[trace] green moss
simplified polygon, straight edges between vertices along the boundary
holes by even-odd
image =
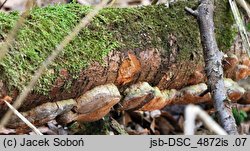
[[[237,34],[237,28],[234,26],[232,26],[232,23],[234,23],[233,13],[232,15],[230,7],[228,0],[217,0],[215,4],[216,5],[216,9],[214,14],[215,28],[215,32],[217,35],[217,37],[216,37],[219,48],[222,51],[226,51],[231,46],[234,39]]]
[[[250,29],[250,23],[247,23],[246,25],[246,29],[249,33]]]
[[[100,13],[88,27],[82,30],[79,34],[64,50],[39,81],[37,85],[34,89],[37,93],[47,94],[59,72],[62,69],[67,69],[74,78],[77,78],[80,71],[88,66],[92,61],[101,61],[112,50],[133,50],[137,48],[143,49],[153,47],[164,51],[163,54],[169,54],[170,47],[168,42],[170,33],[177,38],[178,49],[180,53],[179,59],[189,59],[190,54],[194,51],[201,52],[200,40],[198,26],[195,19],[184,11],[184,6],[195,7],[197,4],[197,0],[177,3],[168,8],[162,5],[142,7],[138,8],[109,8],[103,9]],[[0,79],[4,80],[9,83],[10,89],[15,88],[21,90],[31,78],[31,76],[45,58],[49,56],[56,46],[73,28],[79,21],[83,17],[91,10],[91,8],[74,4],[51,6],[44,8],[37,8],[33,10],[18,34],[14,44],[5,58],[0,61]],[[230,45],[232,40],[231,29],[231,18],[228,19],[227,11],[225,7],[217,7],[223,10],[218,10],[219,13],[223,12],[226,16],[221,15],[216,18],[217,36],[220,48],[226,51]],[[0,12],[0,35],[1,39],[5,39],[7,34],[13,26],[18,17],[18,13],[14,13],[7,15]],[[226,0],[218,1],[220,6],[224,5]],[[70,87],[70,84],[64,84]]]
[[[110,130],[111,130],[109,121],[109,117],[104,117],[104,119],[98,120],[99,121],[84,123],[86,122],[75,122],[71,124],[68,125],[70,131],[74,133],[74,134],[83,135],[109,135]]]

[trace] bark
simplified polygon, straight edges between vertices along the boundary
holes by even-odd
[[[204,57],[205,63],[205,68],[209,90],[210,91],[214,102],[214,106],[218,114],[219,121],[222,126],[226,131],[227,133],[232,134],[238,134],[236,125],[235,120],[232,114],[231,109],[231,102],[227,96],[223,79],[223,72],[222,63],[223,53],[219,49],[215,38],[214,29],[213,15],[214,9],[214,1],[208,0],[201,0],[197,10],[192,10],[188,8],[187,9],[190,13],[196,17],[198,22],[201,35],[201,41],[203,48]]]
[[[65,48],[64,52],[47,71],[22,106],[20,111],[24,111],[47,102],[76,98],[96,86],[108,83],[114,83],[121,90],[134,83],[141,81],[145,81],[161,89],[170,88],[180,88],[188,84],[187,80],[192,73],[197,68],[201,70],[203,64],[199,53],[201,49],[197,37],[199,33],[195,26],[196,23],[185,13],[184,8],[185,4],[180,3],[171,8],[167,8],[164,6],[159,6],[125,9],[118,9],[108,8],[102,11],[98,17],[85,29],[78,36],[69,46]],[[51,52],[60,41],[78,21],[90,8],[72,4],[68,5],[53,6],[45,9],[37,9],[33,10],[17,36],[13,45],[4,59],[0,61],[0,99],[10,95],[14,100],[29,80],[34,71],[40,64]],[[4,41],[9,30],[17,18],[17,14],[12,14],[8,15],[0,14],[0,21],[4,23],[0,25],[1,40]],[[176,24],[187,25],[182,27],[187,30],[184,34],[182,29],[176,28]],[[1,104],[1,116],[7,108],[2,102]],[[192,61],[187,62],[191,56]],[[158,15],[161,13],[170,15]],[[195,53],[191,52],[191,46]],[[39,15],[44,14],[47,18]],[[183,37],[189,37],[185,40]],[[167,38],[164,33],[168,34]]]
[[[48,102],[52,102],[69,99],[77,99],[86,92],[98,86],[111,83],[115,84],[121,93],[127,88],[134,84],[141,82],[147,82],[152,86],[158,87],[157,92],[168,89],[174,89],[178,90],[186,86],[197,84],[206,81],[203,69],[202,51],[200,43],[198,39],[199,33],[196,22],[191,19],[184,11],[185,5],[194,6],[188,2],[178,3],[168,9],[163,6],[151,6],[139,8],[123,9],[113,9],[109,8],[102,11],[100,15],[66,48],[64,52],[48,70],[35,89],[27,98],[20,111],[28,111],[33,108]],[[51,8],[34,10],[16,39],[14,46],[11,49],[5,60],[0,60],[0,100],[10,95],[14,100],[21,90],[23,85],[30,79],[30,75],[39,64],[49,53],[65,34],[71,30],[66,26],[73,26],[79,20],[73,20],[71,14],[80,18],[86,14],[86,7],[72,5],[66,6],[55,6]],[[7,23],[0,25],[1,40],[4,40],[6,33],[15,19],[15,14],[0,16],[0,20]],[[217,16],[217,26],[221,26],[226,31],[230,31],[231,27],[230,19]],[[50,14],[45,23],[39,22],[32,18],[40,18],[39,13]],[[216,37],[221,40],[221,46],[226,52],[223,32],[219,32]],[[0,117],[6,111],[7,107],[0,101]],[[229,67],[230,72],[227,77],[233,77],[236,70]],[[106,108],[100,108],[101,112],[106,114],[110,109],[111,105]],[[69,117],[78,118],[74,113],[68,112]],[[61,119],[67,123],[71,120],[66,116]],[[218,8],[225,2],[220,0],[217,4],[222,3]],[[221,12],[229,13],[223,8]],[[119,47],[113,47],[114,43],[119,45]],[[226,37],[226,42],[230,41],[230,38]],[[33,24],[39,24],[38,29]],[[28,68],[23,68],[28,62]],[[163,102],[157,107],[162,107]],[[143,108],[149,110],[149,106]],[[61,29],[63,33],[58,33]],[[48,90],[43,88],[48,86]],[[96,113],[90,114],[95,116]],[[241,62],[237,62],[235,66]],[[160,100],[158,98],[153,101]]]

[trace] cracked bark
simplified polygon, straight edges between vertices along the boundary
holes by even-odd
[[[214,7],[214,0],[201,0],[199,5],[197,9],[193,10],[189,8],[185,8],[189,13],[196,17],[199,25],[201,41],[202,44],[205,63],[205,70],[207,78],[207,83],[213,99],[213,103],[216,110],[219,121],[221,125],[226,131],[229,134],[238,134],[236,125],[231,110],[231,105],[226,93],[225,86],[223,79],[223,74],[222,61],[223,53],[219,51],[219,49],[215,38],[214,27],[213,17]]]
[[[76,99],[90,90],[94,88],[105,84],[112,83],[116,85],[122,94],[127,87],[140,82],[148,82],[151,86],[155,86],[162,90],[175,89],[179,90],[187,86],[194,85],[206,81],[203,70],[203,61],[202,50],[198,45],[198,48],[186,47],[191,49],[187,51],[184,58],[183,54],[184,50],[180,48],[180,45],[185,45],[179,40],[183,37],[188,41],[196,42],[199,33],[194,25],[192,32],[196,32],[197,36],[191,36],[175,35],[176,30],[172,30],[165,35],[163,32],[160,40],[165,41],[169,48],[150,45],[148,46],[143,44],[135,48],[131,48],[123,47],[112,51],[100,62],[91,60],[90,65],[80,71],[77,79],[73,78],[75,75],[69,72],[69,68],[61,68],[53,84],[49,90],[49,94],[45,95],[34,91],[30,93],[26,100],[22,105],[19,111],[22,112],[28,112],[34,108],[49,102],[54,102],[69,99]],[[14,85],[12,85],[6,81],[4,75],[0,82],[0,119],[8,108],[2,100],[2,99],[8,96],[12,97],[14,101],[19,92]],[[190,16],[185,14],[183,5],[181,9],[173,10],[177,12],[180,11],[186,16],[175,16],[170,15],[173,19],[177,21],[176,18],[181,18],[180,22],[185,22],[185,26],[190,26],[186,21],[190,22]],[[227,60],[230,69],[233,68],[232,72],[228,73],[226,77],[234,77],[234,69],[240,61],[236,58],[236,64],[232,68],[232,63],[230,61],[235,58],[232,57]],[[69,113],[69,119],[66,117],[61,117],[67,121],[75,118],[75,113]],[[241,48],[237,49],[240,44],[235,44],[234,49],[236,54],[240,53],[242,49]],[[113,26],[116,27],[116,23],[112,25],[112,32],[124,33],[117,29],[113,29]],[[140,34],[139,39],[145,39],[148,44],[149,41],[145,38],[144,34]],[[141,24],[142,20],[136,19],[132,22]],[[130,41],[125,38],[120,38],[124,40],[124,45]],[[125,26],[134,26],[129,21]],[[136,37],[137,30],[132,34]],[[196,25],[194,20],[191,20],[191,23]],[[0,72],[0,77],[6,73]],[[127,33],[121,36],[127,37]],[[13,87],[13,91],[7,88]]]

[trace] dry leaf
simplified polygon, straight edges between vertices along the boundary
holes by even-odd
[[[249,135],[250,133],[250,122],[248,121],[249,122],[240,123],[239,130],[239,134],[242,135]]]
[[[169,135],[171,131],[172,132],[176,130],[175,129],[165,118],[161,117],[157,118],[157,124],[159,129],[161,133],[161,134],[165,135]]]
[[[58,116],[56,119],[57,122],[63,125],[70,123],[76,120],[77,118],[77,113],[73,113],[72,111],[69,111],[63,114]]]

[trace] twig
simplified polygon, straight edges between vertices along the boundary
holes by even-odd
[[[89,24],[92,19],[96,16],[101,9],[107,5],[108,1],[109,0],[103,0],[100,4],[96,5],[93,10],[84,17],[77,26],[73,29],[71,33],[65,37],[52,53],[41,65],[40,67],[35,73],[32,77],[31,81],[29,82],[28,86],[26,86],[22,92],[17,98],[13,105],[14,108],[18,109],[21,105],[24,100],[31,91],[35,85],[38,80],[41,76],[45,70],[54,60],[58,55],[78,34],[84,27]],[[4,127],[8,122],[11,117],[13,111],[9,110],[8,111],[2,119],[0,125],[0,127]]]
[[[153,0],[151,3],[151,5],[156,5],[159,0]]]
[[[31,123],[20,113],[10,104],[6,101],[4,99],[4,101],[10,109],[11,110],[26,124],[38,135],[44,135]]]
[[[194,10],[188,7],[185,7],[185,10],[195,17],[199,16],[198,15],[198,11],[196,10]]]
[[[8,0],[6,0],[1,4],[0,9],[1,11],[2,8]]]
[[[225,84],[223,78],[223,72],[222,63],[223,53],[219,49],[215,38],[213,17],[214,15],[214,0],[200,0],[200,3],[196,10],[194,11],[190,9],[185,9],[190,13],[195,16],[199,25],[200,32],[200,36],[203,49],[203,53],[205,64],[205,68],[207,79],[208,88],[211,94],[213,100],[213,104],[218,116],[219,122],[228,134],[238,134],[237,129],[236,123],[231,110],[231,102],[227,95],[225,88]]]
[[[113,0],[108,4],[109,8],[110,6],[114,6],[113,5],[116,1],[117,0]]]
[[[226,131],[217,124],[208,114],[199,107],[197,106],[192,105],[188,105],[185,110],[185,115],[184,130],[184,134],[187,135],[194,135],[195,125],[195,120],[197,116],[201,119],[208,128],[216,133],[216,134],[221,135],[227,135]]]

